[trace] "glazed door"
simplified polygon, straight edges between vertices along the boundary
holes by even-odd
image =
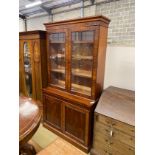
[[[84,28],[82,29],[78,29],[70,32],[71,38],[71,47],[70,51],[71,55],[71,68],[70,72],[71,78],[70,77],[71,83],[71,89],[70,87],[71,92],[76,93],[83,95],[85,95],[91,97],[92,95],[93,77],[94,77],[93,74],[94,56],[95,42],[95,29],[92,29]]]
[[[29,40],[21,40],[20,43],[20,65],[19,63],[20,67],[19,66],[20,70],[20,75],[18,76],[22,76],[20,78],[20,94],[26,96],[30,97],[35,99],[35,88],[34,83],[33,66],[34,68],[33,63],[33,57],[32,46],[32,42]]]
[[[49,47],[48,45],[49,50],[48,55],[48,62],[49,60],[48,67],[48,81],[49,85],[51,85],[58,88],[62,89],[66,89],[66,79],[67,74],[66,73],[66,69],[67,63],[66,63],[67,39],[67,31],[63,30],[55,30],[54,32],[48,33],[48,39]]]

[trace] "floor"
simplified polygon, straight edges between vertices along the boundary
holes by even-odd
[[[53,133],[42,126],[42,123],[39,128],[35,134],[29,142],[30,143],[34,146],[37,152],[37,155],[88,155],[71,144],[58,136]]]

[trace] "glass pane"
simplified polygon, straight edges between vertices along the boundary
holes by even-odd
[[[55,85],[59,87],[64,88],[65,86],[65,33],[52,33],[50,36],[50,54],[51,68],[50,73],[51,71],[51,84]]]
[[[77,92],[87,95],[91,95],[92,77],[93,56],[93,52],[94,44],[93,45],[94,38],[94,31],[84,31],[82,32],[72,32],[72,67],[71,77],[72,82],[71,85],[71,90]]]
[[[90,42],[88,41],[93,42],[94,38],[94,32],[92,31],[84,31],[82,32],[73,32],[72,35],[72,41],[76,42],[77,40],[77,42],[79,41],[83,41]]]
[[[53,42],[64,42],[65,40],[65,34],[63,33],[52,33],[50,36],[50,41]]]
[[[25,81],[26,85],[27,95],[30,97],[32,97],[32,71],[31,62],[30,51],[28,45],[28,44],[26,41],[24,44],[24,65],[25,77]]]

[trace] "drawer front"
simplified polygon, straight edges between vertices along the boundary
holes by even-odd
[[[119,122],[116,122],[118,126],[116,126],[115,122],[112,121],[114,120],[107,117],[99,117],[99,115],[95,115],[94,132],[94,138],[93,147],[98,153],[102,155],[106,154],[115,155],[134,155],[135,153],[134,149],[135,145],[135,139],[133,135],[135,134],[131,132],[128,132],[124,131],[124,129],[128,128],[128,131],[130,131],[131,128],[129,127],[125,124],[121,125],[122,128],[123,125],[123,130],[119,125],[120,125]],[[129,133],[131,134],[128,134]]]
[[[94,137],[94,139],[93,148],[101,153],[102,151],[102,153],[105,152],[103,153],[107,152],[113,154],[128,155],[134,155],[134,148],[133,148],[118,141],[116,141],[112,139],[111,140],[108,136],[97,134]]]
[[[109,155],[107,154],[112,155],[117,155],[115,150],[115,153],[114,151],[110,151],[109,147],[105,145],[105,144],[98,141],[97,142],[97,138],[96,140],[93,144],[93,149],[95,150],[96,154],[97,155]]]
[[[96,135],[100,134],[100,136],[104,135],[108,137],[109,138],[113,139],[113,140],[122,142],[123,143],[132,147],[136,146],[135,145],[135,138],[133,136],[123,133],[125,132],[118,131],[120,130],[113,128],[115,127],[106,126],[106,125],[99,122],[95,122],[95,126],[94,128],[95,134],[98,134]]]
[[[95,113],[95,121],[98,122],[102,123],[108,126],[112,126],[117,129],[130,135],[134,137],[135,135],[135,130],[134,126],[129,125],[119,121],[113,119],[102,115],[98,115],[100,114]]]
[[[119,131],[115,129],[113,131],[113,140],[118,141],[119,141],[134,148],[135,146],[135,137],[129,135]]]

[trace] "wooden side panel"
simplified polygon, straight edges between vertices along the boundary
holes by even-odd
[[[47,50],[46,43],[46,39],[41,39],[40,42],[40,47],[41,61],[41,70],[42,84],[42,88],[45,88],[47,85],[48,76],[47,73]]]
[[[95,32],[94,43],[93,58],[93,68],[92,72],[93,76],[92,81],[92,99],[96,100],[96,87],[97,73],[98,61],[97,63],[98,59],[98,46],[99,38],[99,34],[100,30],[99,32],[99,26],[95,26]]]
[[[36,95],[36,89],[35,76],[36,78],[35,73],[35,68],[34,55],[34,45],[32,40],[29,40],[30,44],[30,49],[29,47],[30,51],[30,55],[31,59],[30,58],[31,62],[32,74],[32,98],[36,100],[37,100]]]
[[[51,125],[60,130],[61,130],[61,126],[62,112],[61,114],[62,101],[54,97],[45,96],[44,105],[45,115],[44,119],[46,120],[44,121]]]
[[[24,45],[24,41],[20,40],[20,46],[19,51],[20,49],[19,54],[19,85],[20,89],[19,87],[20,93],[22,95],[27,96],[25,83],[24,70],[24,62],[23,64],[24,60],[23,61],[24,57],[24,53],[23,55]]]
[[[105,70],[105,66],[106,52],[107,42],[107,38],[108,28],[100,26],[99,38],[98,53],[98,57],[97,64],[98,62],[97,68],[97,72],[96,87],[96,97],[99,97],[100,96],[103,89],[104,76]]]

